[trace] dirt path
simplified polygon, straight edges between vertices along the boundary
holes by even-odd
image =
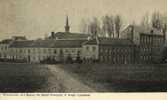
[[[62,69],[57,65],[47,65],[46,67],[49,69],[53,76],[50,76],[48,79],[49,84],[48,85],[47,89],[49,89],[46,91],[51,92],[94,92],[96,91],[92,89],[81,82],[75,78],[67,72]]]

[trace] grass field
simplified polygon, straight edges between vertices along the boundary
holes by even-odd
[[[148,92],[146,91],[153,92],[159,92],[163,91],[167,92],[167,65],[118,65],[96,64],[72,64],[52,65],[30,64],[8,64],[0,63],[0,92],[65,92],[68,86],[68,92],[72,92],[80,87],[83,91],[82,86],[84,87],[82,83],[91,88],[98,92]],[[75,83],[75,82],[79,84],[78,85],[78,87],[72,87],[74,88],[70,91],[71,84]],[[69,82],[70,84],[64,83],[62,82]],[[71,81],[71,78],[73,78],[73,81]],[[78,83],[78,80],[81,82],[81,83]]]
[[[47,86],[47,78],[52,74],[50,74],[48,69],[47,68],[42,66],[43,65],[36,65],[30,64],[32,65],[26,64],[0,64],[0,92],[35,92],[40,89]]]
[[[97,91],[104,92],[123,92],[121,91],[128,92],[145,92],[149,91],[150,92],[154,92],[167,91],[167,65],[111,65],[103,64],[85,65],[81,65],[77,64],[75,65],[65,65],[63,68],[68,71],[73,73],[73,75],[77,77],[83,81],[84,83],[97,89]]]
[[[62,93],[67,92],[83,92],[92,91],[94,90],[90,88],[83,84],[79,81],[74,78],[63,69],[59,68],[59,65],[55,65],[37,64],[32,64],[6,63],[0,63],[0,92],[6,92],[10,93],[17,92],[53,92],[51,93],[56,92]]]

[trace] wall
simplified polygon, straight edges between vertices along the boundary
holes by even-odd
[[[99,46],[97,45],[83,45],[82,48],[82,58],[89,59],[97,59],[95,60],[99,59]],[[92,49],[95,48],[95,50]]]

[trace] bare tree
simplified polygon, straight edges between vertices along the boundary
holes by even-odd
[[[80,27],[80,32],[84,33],[88,33],[88,30],[89,20],[82,19],[80,25],[79,29]]]
[[[122,23],[123,25],[122,20],[120,15],[116,15],[115,18],[115,31],[118,39],[120,36],[120,31],[122,27]]]
[[[98,36],[98,33],[99,35],[101,31],[100,24],[99,20],[95,17],[93,19],[88,26],[88,32],[94,37]]]
[[[161,18],[163,18],[161,20],[163,25],[166,25],[167,23],[167,14],[165,15],[164,13]]]
[[[162,29],[162,17],[160,13],[158,12],[154,12],[152,15],[151,23],[153,28],[160,29],[158,30]]]
[[[114,21],[113,16],[109,16],[108,15],[104,16],[102,20],[103,24],[102,29],[103,29],[103,33],[106,34],[111,38],[113,36],[114,38]]]
[[[149,28],[150,26],[150,19],[149,21],[150,17],[149,19],[149,14],[147,13],[142,17],[140,25],[144,27]]]

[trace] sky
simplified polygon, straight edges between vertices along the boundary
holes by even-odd
[[[0,40],[7,38],[9,38],[16,35],[19,36],[26,36],[31,39],[34,39],[43,37],[50,34],[50,32],[54,31],[56,32],[60,31],[64,31],[65,19],[67,14],[69,17],[69,21],[71,29],[71,32],[79,32],[80,21],[84,18],[85,19],[91,19],[92,17],[96,17],[100,18],[106,14],[110,15],[112,14],[113,15],[120,14],[123,18],[125,24],[129,24],[133,22],[139,23],[142,17],[145,13],[150,13],[156,11],[158,11],[162,13],[167,13],[167,0],[0,0]]]

